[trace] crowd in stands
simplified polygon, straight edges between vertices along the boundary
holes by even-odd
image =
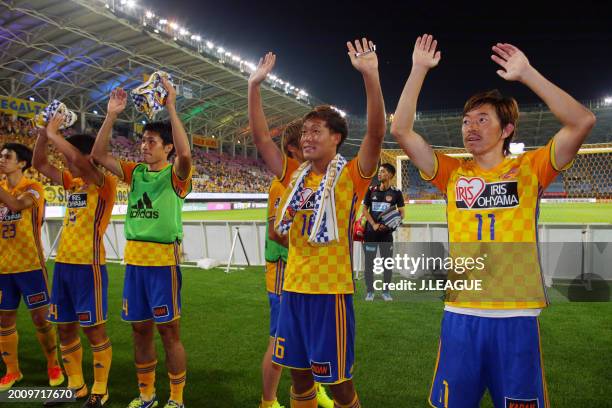
[[[193,181],[193,192],[255,193],[266,193],[273,176],[268,172],[262,162],[251,158],[233,157],[216,153],[208,153],[196,146],[193,151],[193,164],[194,168]],[[14,142],[23,144],[33,148],[36,140],[37,130],[29,119],[19,118],[15,120],[10,116],[0,112],[0,145],[9,142]],[[141,157],[139,142],[122,136],[114,136],[111,142],[111,150],[116,157],[131,161],[140,161]],[[51,145],[49,151],[49,162],[59,168],[63,168],[65,164]],[[50,180],[33,170],[28,170],[27,175],[45,184],[50,184]],[[74,133],[73,129],[67,133]]]
[[[256,193],[267,193],[272,177],[262,162],[251,158],[237,157],[211,152],[195,147],[193,151],[193,192]],[[587,197],[608,198],[612,192],[612,183],[610,179],[610,161],[611,153],[593,155],[583,155],[578,157],[574,166],[569,170],[559,175],[544,193],[545,198]],[[0,112],[0,145],[9,142],[18,142],[33,148],[36,140],[37,130],[29,119],[21,118],[14,119],[10,116]],[[408,198],[420,200],[443,199],[442,194],[431,184],[421,179],[416,168],[409,164],[403,180],[402,190]],[[139,141],[116,135],[111,142],[111,148],[115,156],[130,161],[139,161],[141,157]],[[64,163],[51,144],[49,150],[49,162],[59,168],[64,168]],[[27,172],[28,176],[48,185],[51,181],[32,169]],[[75,129],[69,129],[65,134],[75,133]],[[88,133],[95,132],[91,129]]]
[[[208,152],[195,146],[192,153],[194,171],[193,180],[193,192],[202,192],[266,193],[273,176],[266,169],[262,162],[251,158],[235,157]],[[140,158],[139,142],[120,136],[112,138],[111,147],[113,155],[137,162]]]
[[[18,117],[17,119],[13,119],[12,116],[0,112],[0,135],[17,136],[25,137],[33,135],[34,129],[32,122],[30,119]]]

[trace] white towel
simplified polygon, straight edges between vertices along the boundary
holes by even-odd
[[[339,153],[330,162],[315,194],[314,219],[308,242],[314,245],[325,245],[338,240],[338,231],[335,201],[335,186],[347,161]],[[295,215],[300,208],[303,189],[306,176],[311,172],[312,162],[305,162],[293,173],[291,181],[282,198],[276,214],[275,230],[281,235],[285,235],[289,232]]]

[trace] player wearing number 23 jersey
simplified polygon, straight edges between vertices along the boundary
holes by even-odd
[[[18,307],[22,297],[29,311],[36,330],[36,336],[47,358],[47,370],[50,385],[55,386],[59,385],[65,380],[58,362],[56,336],[52,326],[45,319],[48,312],[49,296],[49,287],[41,240],[41,230],[45,205],[44,192],[41,184],[24,176],[24,171],[31,166],[32,152],[25,144],[8,143],[0,148],[0,172],[6,179],[0,181],[0,354],[6,367],[6,374],[0,378],[0,392],[6,391],[23,378],[19,365],[18,346],[19,337],[16,325]]]

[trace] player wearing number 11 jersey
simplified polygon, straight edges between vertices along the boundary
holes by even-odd
[[[413,130],[416,103],[426,72],[438,64],[441,55],[432,36],[427,34],[417,39],[413,54],[413,67],[399,102],[391,131],[425,179],[430,181],[446,196],[450,256],[456,259],[485,258],[484,270],[460,271],[456,268],[448,273],[448,279],[482,279],[482,291],[447,291],[437,364],[429,398],[431,406],[442,408],[477,407],[487,388],[496,408],[519,406],[538,408],[549,406],[540,349],[538,315],[547,302],[538,256],[537,225],[540,198],[544,190],[561,171],[570,166],[575,155],[594,124],[594,115],[563,91],[547,80],[531,66],[523,53],[513,45],[497,43],[492,49],[494,53],[491,58],[502,67],[497,73],[506,80],[521,82],[542,98],[563,126],[546,146],[517,156],[510,155],[509,146],[518,122],[518,106],[514,99],[502,96],[497,90],[473,95],[464,106],[462,132],[465,148],[473,157],[473,161],[461,160],[434,152],[424,139]]]

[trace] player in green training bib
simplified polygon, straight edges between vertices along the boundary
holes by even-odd
[[[166,107],[171,122],[154,122],[144,125],[141,148],[143,160],[140,164],[116,159],[108,151],[113,123],[126,106],[127,94],[120,88],[112,92],[106,119],[98,135],[93,153],[96,161],[130,185],[125,227],[126,245],[124,255],[126,265],[122,318],[132,324],[135,347],[135,361],[140,395],[129,404],[129,408],[147,408],[157,406],[157,398],[155,392],[155,369],[157,361],[154,343],[154,327],[159,331],[165,351],[168,374],[170,381],[170,398],[164,408],[183,408],[183,392],[186,376],[186,360],[184,348],[179,336],[179,320],[181,312],[181,289],[182,279],[179,264],[180,245],[183,238],[182,221],[182,208],[185,197],[191,191],[192,163],[190,148],[186,133],[176,111],[176,91],[170,82],[163,78],[162,83],[168,92]],[[176,155],[172,164],[168,159],[176,150]]]

